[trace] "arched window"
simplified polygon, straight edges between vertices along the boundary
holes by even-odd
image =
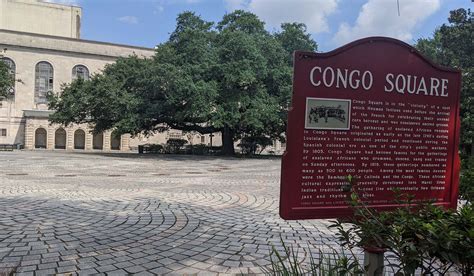
[[[93,134],[93,149],[95,149],[102,150],[103,148],[104,137],[103,133],[98,133],[100,134]]]
[[[85,131],[81,129],[79,129],[74,132],[74,149],[85,149]]]
[[[72,79],[74,80],[80,78],[84,80],[88,80],[89,78],[89,71],[87,67],[83,65],[77,65],[73,67],[72,74]]]
[[[4,57],[2,60],[7,66],[9,69],[9,74],[13,81],[13,86],[10,88],[9,93],[10,95],[14,95],[15,91],[15,82],[16,66],[13,60],[9,58]]]
[[[56,130],[55,135],[55,149],[66,149],[66,145],[67,135],[66,131],[62,128],[60,128]]]
[[[52,66],[50,63],[42,61],[36,65],[35,74],[35,103],[47,103],[47,93],[53,91],[53,81],[54,71]]]
[[[35,148],[47,148],[47,133],[46,129],[42,128],[38,128],[35,132]]]

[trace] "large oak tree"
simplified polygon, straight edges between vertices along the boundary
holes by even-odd
[[[449,24],[444,24],[434,32],[433,38],[423,39],[418,40],[416,45],[417,49],[424,53],[436,62],[446,66],[452,67],[462,70],[462,76],[461,105],[460,113],[461,121],[461,144],[463,152],[467,154],[474,155],[474,19],[473,14],[470,10],[460,9],[450,11],[450,16],[448,20]]]
[[[286,118],[291,96],[291,55],[294,50],[316,50],[316,44],[307,33],[304,25],[295,23],[282,25],[281,33],[272,34],[265,30],[264,23],[254,14],[239,10],[227,15],[217,24],[208,22],[191,12],[184,12],[177,17],[177,25],[167,42],[157,46],[155,57],[148,59],[141,59],[135,56],[119,59],[116,63],[106,66],[102,73],[94,75],[88,81],[77,80],[63,87],[60,95],[50,95],[50,108],[56,111],[50,118],[52,122],[61,124],[82,123],[89,123],[96,133],[113,128],[120,133],[152,133],[170,128],[186,131],[195,131],[203,134],[221,131],[223,139],[223,153],[234,154],[234,143],[237,139],[253,137],[263,137],[283,140],[286,127]]]

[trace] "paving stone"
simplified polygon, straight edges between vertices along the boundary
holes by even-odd
[[[115,270],[107,272],[106,271],[106,275],[114,276],[125,275],[130,275],[129,273],[124,270],[120,269],[119,270]]]
[[[14,275],[19,276],[34,276],[34,272],[18,272]]]
[[[109,275],[146,272],[160,275],[182,271],[210,274],[249,271],[252,266],[267,265],[271,246],[281,250],[280,236],[290,244],[298,243],[303,251],[315,245],[335,244],[334,233],[327,229],[328,222],[323,220],[307,221],[284,221],[278,216],[280,167],[280,159],[243,159],[184,156],[141,156],[130,154],[80,154],[56,151],[16,151],[11,153],[0,152],[0,160],[10,160],[0,163],[0,208],[3,212],[0,231],[0,269],[21,266],[26,269],[36,267],[38,274],[50,272],[66,274],[70,271],[82,275],[105,273]],[[26,176],[2,175],[3,170],[13,173],[29,172]],[[76,175],[73,177],[58,177],[58,175]]]
[[[32,265],[30,266],[24,266],[16,268],[16,271],[19,272],[24,272],[33,271],[37,269],[36,265]]]
[[[46,263],[44,264],[40,264],[38,265],[38,269],[54,269],[58,267],[57,263]]]
[[[43,270],[36,270],[35,273],[36,276],[43,276],[52,275],[56,274],[56,270],[54,269],[45,269]]]
[[[73,272],[77,270],[76,266],[62,266],[57,268],[58,273]]]
[[[111,271],[116,270],[116,267],[115,267],[111,265],[108,265],[104,266],[99,266],[95,268],[98,271],[102,273]]]

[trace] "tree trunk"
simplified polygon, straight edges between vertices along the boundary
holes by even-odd
[[[227,127],[223,127],[225,128],[222,131],[222,141],[223,145],[222,152],[223,155],[235,155],[234,144],[234,131],[231,129]]]

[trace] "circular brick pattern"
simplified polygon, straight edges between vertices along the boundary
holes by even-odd
[[[280,159],[248,159],[175,156],[144,156],[121,154],[112,155],[37,151],[0,153],[0,159],[8,161],[0,163],[0,271],[15,271],[19,275],[38,275],[60,273],[97,274],[183,274],[221,275],[243,273],[258,273],[270,264],[269,253],[273,246],[282,252],[281,239],[298,249],[299,260],[308,261],[308,248],[328,247],[334,245],[334,235],[327,229],[328,221],[284,221],[278,217]]]

